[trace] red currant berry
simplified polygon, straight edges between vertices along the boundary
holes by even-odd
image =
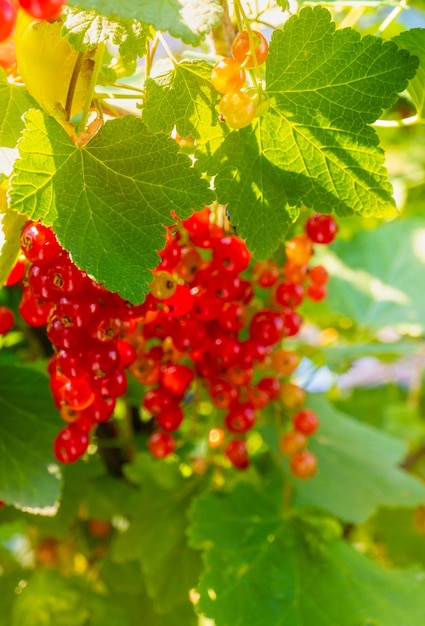
[[[25,274],[26,267],[26,263],[24,259],[19,258],[16,262],[9,274],[5,282],[5,286],[10,286],[15,284],[21,281]]]
[[[54,452],[57,460],[62,463],[72,463],[82,456],[86,452],[89,442],[88,434],[78,428],[77,423],[73,423],[65,427],[56,437],[54,443]]]
[[[308,479],[314,476],[317,472],[317,457],[311,452],[307,450],[301,450],[292,457],[290,464],[290,468],[292,473],[296,478],[303,479]]]
[[[60,14],[65,0],[18,0],[20,6],[30,15],[34,18],[42,20],[48,20],[50,21],[56,19]]]
[[[248,31],[241,31],[235,38],[232,44],[231,51],[233,58],[245,67],[252,68],[265,62],[269,52],[269,48],[268,41],[261,32],[254,30],[251,33],[253,53],[255,56],[255,62],[251,51],[250,34]]]
[[[194,377],[193,370],[184,365],[178,364],[170,364],[162,366],[160,373],[160,382],[167,391],[178,396],[183,396],[186,390],[191,383]]]
[[[302,285],[285,281],[280,283],[277,287],[275,293],[275,297],[277,302],[281,305],[285,307],[295,308],[301,305],[304,298],[304,289]]]
[[[0,335],[6,335],[13,327],[15,323],[15,318],[13,312],[8,307],[4,306],[0,306]]]
[[[170,407],[158,413],[155,417],[157,423],[164,431],[171,432],[177,430],[180,426],[182,422],[184,417],[182,408],[179,406],[170,406]]]
[[[7,0],[0,0],[0,40],[1,42],[7,39],[12,33],[14,29],[16,20],[16,13],[14,9],[11,5]]]
[[[29,221],[23,227],[21,231],[20,242],[21,248],[25,256],[30,262],[45,265],[51,263],[56,260],[61,253],[62,249],[52,229],[44,225],[39,222]]]
[[[304,435],[309,436],[316,432],[316,431],[319,426],[319,420],[317,414],[313,410],[309,409],[304,409],[296,413],[293,417],[293,426],[296,431],[301,433]]]
[[[331,215],[318,213],[311,216],[306,222],[305,229],[307,235],[314,243],[325,244],[330,244],[335,239],[338,229],[337,223]]]
[[[301,433],[297,431],[291,431],[286,433],[285,433],[280,437],[279,444],[279,448],[282,453],[286,456],[291,457],[303,450],[304,450],[307,444],[307,440],[306,436]]]
[[[217,378],[210,380],[208,388],[212,403],[219,409],[225,409],[230,407],[236,400],[238,396],[237,389],[232,384],[225,380]]]
[[[151,435],[148,440],[148,447],[152,455],[157,458],[162,459],[168,456],[174,452],[176,445],[175,439],[167,432],[156,432]]]
[[[311,300],[315,302],[319,302],[325,299],[327,295],[327,287],[324,285],[318,285],[313,283],[308,286],[307,291],[307,295]]]
[[[324,266],[320,265],[316,265],[309,269],[309,276],[312,284],[318,286],[322,286],[328,283],[329,278],[329,274],[327,270]]]
[[[225,423],[226,427],[230,432],[239,433],[244,433],[251,429],[254,425],[256,417],[254,406],[249,402],[234,403],[225,417]]]
[[[249,467],[250,461],[249,456],[247,450],[245,441],[238,439],[232,439],[227,443],[225,450],[225,454],[233,466],[239,469],[245,469]]]

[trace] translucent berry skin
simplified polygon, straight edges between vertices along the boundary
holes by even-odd
[[[251,429],[255,423],[256,417],[254,408],[250,402],[244,402],[240,403],[237,403],[232,406],[225,417],[225,423],[226,427],[230,432],[237,433],[244,433]]]
[[[249,455],[248,454],[245,441],[238,439],[232,439],[227,443],[225,450],[225,454],[233,466],[239,469],[243,470],[249,467],[250,463]]]
[[[39,222],[29,221],[23,227],[21,231],[20,242],[22,251],[28,261],[41,265],[46,265],[55,261],[62,251],[62,248],[57,240],[53,231]]]
[[[62,463],[71,463],[75,461],[83,455],[87,449],[89,441],[87,433],[79,429],[76,423],[72,423],[65,427],[57,436],[54,442],[54,452],[57,460]]]
[[[148,447],[151,453],[155,458],[162,459],[168,456],[174,452],[176,445],[174,438],[169,433],[165,432],[156,432],[151,435],[148,440]]]
[[[298,432],[302,433],[303,435],[310,436],[315,433],[319,426],[319,419],[316,413],[310,409],[303,409],[294,415],[293,419],[293,423],[294,429]]]
[[[7,0],[0,0],[0,41],[3,41],[9,37],[13,32],[16,20],[16,15],[15,11],[11,5]]]
[[[325,244],[330,244],[335,239],[338,229],[337,223],[331,215],[318,213],[311,216],[307,221],[305,227],[306,234],[314,243]]]
[[[220,113],[223,117],[225,122],[230,128],[239,129],[243,128],[249,125],[255,117],[256,109],[256,105],[248,94],[242,91],[231,91],[223,95],[219,105]]]
[[[290,431],[281,435],[279,442],[279,448],[282,453],[286,456],[291,457],[303,450],[304,450],[307,444],[307,440],[306,436],[301,433],[297,431]]]
[[[304,480],[311,478],[317,473],[317,459],[315,455],[308,450],[303,450],[295,454],[291,459],[290,464],[290,468],[291,472],[296,478]]]
[[[34,18],[42,20],[53,20],[60,16],[64,3],[63,0],[18,0],[20,6],[30,15]]]
[[[246,79],[246,72],[234,58],[224,58],[220,60],[213,66],[211,74],[211,81],[214,88],[220,93],[224,94],[232,90],[238,90],[242,88]]]
[[[178,429],[183,421],[184,416],[182,408],[179,406],[172,406],[158,413],[155,418],[159,426],[164,430],[168,432],[172,432]]]
[[[255,66],[255,62],[251,54],[250,40],[248,31],[242,31],[234,39],[231,49],[232,56],[239,63],[245,67],[252,68]],[[263,64],[267,58],[269,51],[269,45],[267,40],[261,32],[257,31],[252,31],[252,35],[254,48],[254,52],[257,66]]]
[[[8,307],[4,306],[0,306],[0,335],[6,335],[13,327],[15,322],[15,318],[13,313]]]

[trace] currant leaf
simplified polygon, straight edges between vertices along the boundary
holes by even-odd
[[[421,623],[425,616],[425,611],[421,598],[425,582],[415,572],[396,570],[388,571],[356,551],[338,537],[337,522],[317,517],[287,517],[282,513],[279,498],[272,500],[265,491],[246,483],[240,483],[230,492],[204,495],[194,501],[190,514],[191,522],[189,536],[193,546],[204,551],[205,570],[197,590],[200,595],[198,610],[212,619],[221,626],[240,624],[247,626],[297,626],[340,624],[351,626],[358,624],[382,624],[396,626],[407,617],[412,624]]]
[[[10,84],[3,69],[0,69],[0,106],[2,113],[0,120],[0,143],[2,147],[11,148],[15,148],[16,144],[24,125],[22,118],[23,113],[35,105],[35,101],[31,97],[24,88]]]
[[[124,0],[118,4],[112,0],[80,0],[76,3],[72,0],[68,5],[77,6],[86,10],[94,10],[102,16],[135,19],[152,26],[158,31],[167,31],[173,36],[181,39],[186,43],[197,46],[218,22],[222,14],[222,10],[219,0],[202,1],[198,0],[145,0],[142,4],[136,0]]]
[[[58,509],[61,484],[59,470],[52,471],[54,459],[52,451],[52,441],[57,429],[57,413],[51,399],[47,379],[43,374],[28,368],[0,364],[0,499],[27,511],[52,516]]]
[[[170,132],[175,126],[179,134],[183,137],[190,135],[197,139],[208,137],[212,127],[218,125],[217,112],[214,107],[220,96],[211,86],[211,66],[203,61],[184,61],[174,66],[173,70],[146,81],[146,99],[143,109],[143,118],[149,129],[153,132]]]
[[[92,48],[103,42],[110,42],[118,46],[119,55],[128,63],[146,54],[146,45],[149,34],[148,28],[137,20],[133,19],[121,19],[100,15],[94,11],[82,11],[76,8],[67,7],[64,11],[64,17],[62,33],[77,50],[82,51]]]
[[[169,463],[158,471],[158,460],[152,458],[147,454],[139,454],[133,464],[126,467],[126,475],[134,483],[140,483],[141,491],[132,511],[132,522],[127,531],[120,536],[114,546],[113,557],[118,563],[139,558],[145,578],[148,595],[153,599],[155,610],[160,614],[168,612],[177,607],[195,584],[199,575],[201,564],[199,554],[188,546],[186,534],[187,522],[187,511],[193,496],[200,488],[200,478],[184,479],[179,470],[177,462]],[[179,569],[173,567],[177,559],[179,563]]]
[[[372,515],[379,507],[408,507],[421,504],[425,498],[425,487],[418,479],[398,467],[407,452],[404,442],[373,427],[355,420],[336,410],[320,396],[310,396],[307,405],[320,416],[320,427],[309,443],[309,448],[318,458],[318,473],[310,481],[296,482],[298,502],[317,506],[342,519],[355,523],[362,522]],[[364,480],[366,474],[368,479]]]
[[[327,9],[306,7],[287,21],[283,29],[273,32],[266,70],[266,88],[270,103],[268,110],[250,128],[242,129],[220,143],[213,137],[204,145],[199,145],[199,167],[214,176],[219,201],[227,204],[232,223],[258,257],[265,258],[276,249],[297,207],[303,204],[314,211],[326,213],[333,211],[340,215],[360,214],[382,216],[394,213],[395,205],[377,134],[370,126],[395,99],[398,92],[404,89],[417,68],[418,60],[391,42],[383,42],[380,38],[369,36],[363,38],[352,28],[336,30]]]
[[[26,116],[27,128],[19,145],[21,158],[16,161],[10,197],[13,208],[31,218],[40,219],[47,225],[52,226],[64,248],[70,252],[75,263],[105,285],[110,290],[135,303],[140,303],[149,289],[148,284],[152,278],[151,270],[157,266],[159,259],[157,251],[164,247],[165,226],[174,223],[170,213],[172,209],[183,218],[212,201],[213,195],[206,180],[201,180],[188,157],[178,154],[178,147],[175,141],[162,134],[150,134],[141,120],[129,115],[106,123],[96,136],[84,147],[77,147],[56,122],[39,111],[30,111]]]

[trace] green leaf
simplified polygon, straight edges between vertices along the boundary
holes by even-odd
[[[14,265],[20,252],[20,232],[23,225],[26,221],[26,217],[19,214],[9,209],[6,199],[6,192],[2,185],[0,185],[0,286],[3,285]]]
[[[3,69],[0,67],[0,108],[1,112],[0,123],[0,146],[14,149],[24,126],[22,118],[23,113],[34,105],[34,101],[29,95],[24,88],[11,85]]]
[[[299,174],[294,175],[273,164],[266,153],[261,124],[252,127],[230,133],[215,152],[206,144],[206,156],[197,153],[198,161],[195,166],[202,171],[217,172],[214,182],[218,201],[228,207],[231,224],[237,227],[238,235],[246,240],[248,248],[257,258],[267,258],[278,246],[279,242],[286,234],[290,225],[299,215],[299,193],[303,185],[303,177]]]
[[[209,135],[211,127],[218,124],[217,113],[214,108],[218,95],[211,85],[211,66],[203,61],[184,61],[175,65],[173,69],[163,74],[147,80],[145,84],[146,94],[146,101],[143,108],[143,118],[149,129],[153,132],[169,132],[176,126],[177,132],[183,137],[191,135],[197,139],[205,135]]]
[[[0,366],[0,499],[19,508],[32,512],[51,515],[57,511],[61,484],[59,470],[54,464],[52,448],[53,440],[61,428],[57,411],[52,402],[47,379],[44,375],[25,367],[9,366]]]
[[[222,13],[222,9],[219,0],[145,0],[141,3],[137,0],[123,0],[118,4],[113,0],[79,0],[78,2],[70,1],[69,6],[77,6],[86,10],[95,9],[100,15],[116,18],[136,19],[146,24],[152,25],[157,31],[168,31],[173,37],[181,38],[184,42],[194,46],[200,44],[204,38],[218,22]]]
[[[327,306],[338,314],[351,319],[361,326],[376,330],[386,326],[398,327],[402,331],[413,329],[417,332],[423,331],[425,316],[425,300],[422,290],[417,288],[422,281],[425,269],[425,256],[423,252],[423,243],[425,239],[425,221],[413,218],[405,218],[386,223],[370,231],[359,231],[348,241],[336,241],[328,252],[326,259],[326,265],[331,275],[327,301]]]
[[[407,452],[405,443],[371,426],[359,422],[336,410],[321,397],[311,395],[308,399],[308,406],[318,413],[320,421],[320,428],[309,443],[309,448],[318,456],[318,474],[307,481],[295,481],[298,502],[313,505],[347,521],[358,523],[367,519],[380,507],[409,507],[425,503],[425,485],[416,478],[398,467]]]
[[[421,624],[425,617],[425,610],[422,600],[424,584],[420,576],[412,572],[387,571],[355,551],[335,536],[335,532],[326,521],[283,516],[279,502],[271,502],[265,493],[247,484],[240,483],[233,492],[204,495],[196,500],[191,510],[191,542],[196,548],[204,549],[205,572],[198,588],[200,595],[199,610],[215,620],[216,626],[327,626],[335,624],[346,626],[373,624],[377,626],[397,626],[401,623]]]
[[[70,252],[75,263],[92,275],[107,288],[136,304],[142,302],[152,278],[150,270],[156,267],[159,261],[158,251],[165,246],[165,226],[174,222],[169,211],[173,209],[182,219],[212,201],[213,196],[206,180],[201,180],[187,156],[179,154],[176,142],[162,134],[150,134],[141,120],[131,115],[107,122],[94,138],[84,147],[77,147],[56,122],[39,111],[31,111],[26,115],[27,129],[19,145],[21,158],[16,161],[10,197],[13,208],[53,227],[62,245]]]
[[[176,609],[187,598],[188,605],[189,590],[194,587],[197,581],[201,566],[199,554],[188,547],[186,535],[187,521],[187,511],[193,497],[199,488],[199,478],[183,478],[176,463],[162,463],[146,454],[139,454],[133,464],[127,467],[126,473],[133,482],[140,482],[141,488],[139,498],[135,501],[129,528],[117,538],[114,548],[114,559],[118,562],[139,558],[144,575],[148,594],[152,598],[155,611],[160,614]]]
[[[90,612],[81,602],[80,593],[70,585],[66,579],[59,576],[57,572],[48,569],[39,571],[33,574],[22,592],[16,598],[12,613],[13,617],[12,626],[55,626],[59,623],[63,626],[85,626],[90,616]]]
[[[227,204],[232,223],[258,257],[265,258],[276,249],[298,207],[302,204],[317,212],[335,212],[340,215],[358,214],[383,216],[394,213],[395,206],[377,134],[370,126],[396,98],[397,93],[403,90],[417,68],[417,59],[394,44],[372,36],[361,38],[358,32],[350,28],[336,30],[327,9],[306,7],[287,21],[282,30],[275,30],[270,43],[270,52],[266,65],[266,92],[270,100],[269,110],[249,127],[233,132],[221,144],[213,134],[211,141],[199,146],[199,168],[214,176],[219,202]]]
[[[67,7],[64,12],[64,19],[62,33],[77,50],[84,51],[94,47],[103,42],[109,42],[117,45],[120,54],[126,62],[130,62],[146,54],[146,44],[149,33],[147,28],[137,20],[123,19],[119,20],[100,15],[94,11],[83,11]]]
[[[425,28],[414,28],[401,33],[392,40],[399,46],[407,50],[412,54],[416,55],[420,59],[420,64],[416,74],[410,81],[407,87],[407,90],[416,108],[419,117],[423,119],[425,111]]]
[[[151,599],[147,595],[145,586],[140,567],[140,563],[136,561],[121,563],[108,559],[102,563],[101,575],[104,582],[108,585],[109,591],[113,598],[120,602],[121,606],[126,608],[126,612],[132,617],[131,626],[140,626],[140,616],[143,615],[143,623],[147,626],[199,626],[197,617],[190,603],[183,603],[167,613],[158,614],[154,610]]]

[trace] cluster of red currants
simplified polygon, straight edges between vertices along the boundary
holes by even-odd
[[[21,231],[21,248],[28,264],[23,282],[24,286],[18,309],[21,317],[29,326],[40,327],[47,326],[47,335],[56,352],[49,362],[50,385],[54,401],[67,425],[56,437],[54,447],[56,458],[65,463],[74,461],[86,452],[89,442],[89,434],[98,423],[108,420],[113,414],[117,398],[123,395],[128,387],[125,369],[136,356],[133,346],[121,338],[132,324],[132,316],[138,307],[132,307],[116,294],[111,293],[99,285],[84,272],[79,270],[61,246],[52,230],[38,222],[28,221]]]
[[[220,102],[220,119],[225,122],[229,127],[237,129],[248,126],[254,118],[264,112],[266,102],[262,96],[262,92],[254,88],[246,89],[246,69],[254,69],[263,64],[268,56],[269,48],[268,41],[261,32],[252,30],[245,30],[236,35],[231,48],[232,57],[225,57],[219,60],[212,68],[211,79],[212,85],[219,93],[224,94]]]
[[[20,8],[27,12],[32,18],[43,20],[53,20],[59,17],[65,0],[0,0],[0,42],[5,40],[10,37],[13,33],[15,26],[17,11]]]
[[[54,400],[66,425],[54,441],[55,456],[62,463],[74,462],[86,452],[90,434],[99,423],[107,421],[113,415],[116,401],[127,389],[127,371],[145,387],[141,405],[153,424],[153,430],[147,445],[154,457],[163,458],[175,451],[185,416],[185,404],[200,387],[223,421],[206,432],[211,449],[222,447],[225,456],[235,468],[245,469],[250,463],[246,438],[266,406],[278,400],[292,417],[293,431],[281,435],[281,451],[291,457],[291,469],[295,476],[306,478],[315,472],[312,454],[306,450],[307,439],[318,427],[318,417],[305,407],[306,392],[290,379],[299,362],[296,352],[281,348],[282,339],[299,333],[303,320],[297,310],[305,297],[318,301],[325,297],[328,275],[325,267],[310,264],[315,243],[331,243],[338,229],[331,215],[314,214],[307,220],[304,233],[292,237],[286,244],[286,263],[281,267],[272,261],[253,262],[244,241],[212,220],[210,207],[205,208],[167,230],[166,241],[150,285],[150,291],[143,304],[135,306],[105,289],[77,267],[59,244],[53,231],[39,222],[28,221],[21,231],[21,248],[27,263],[19,312],[24,321],[31,326],[47,326],[47,335],[56,352],[49,362],[50,384]]]

